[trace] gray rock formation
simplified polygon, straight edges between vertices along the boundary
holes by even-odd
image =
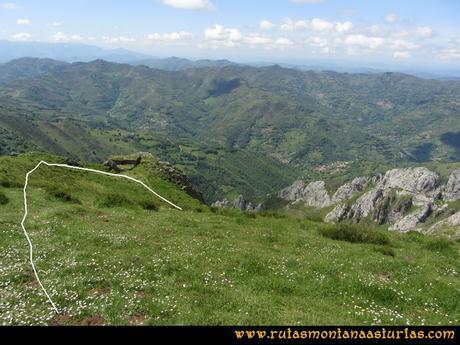
[[[337,189],[332,198],[332,202],[333,204],[350,199],[358,193],[364,191],[370,183],[372,179],[365,177],[357,177],[352,182],[344,184],[344,185]]]
[[[262,204],[254,205],[250,202],[246,201],[242,195],[240,195],[232,202],[231,202],[226,199],[220,200],[222,201],[217,201],[211,204],[211,207],[228,208],[233,208],[238,209],[244,211],[257,212],[261,212],[262,210]]]
[[[317,181],[306,184],[305,182],[301,181],[296,181],[290,186],[286,188],[279,192],[279,197],[285,200],[295,202],[304,202],[308,206],[319,208],[327,207],[332,204],[331,198],[326,190],[324,181]]]
[[[436,173],[431,171],[424,167],[415,167],[417,168],[394,169],[387,172],[379,184],[381,188],[387,189],[390,188],[402,190],[414,195],[414,203],[421,205],[431,202],[439,198],[441,191],[441,177]]]
[[[347,215],[349,211],[349,206],[345,204],[340,204],[336,206],[335,207],[332,211],[327,214],[324,220],[327,223],[337,223],[343,220]]]
[[[453,201],[460,200],[460,169],[458,170],[453,171],[449,178],[448,182],[444,191],[444,199],[447,201]]]
[[[430,204],[425,205],[425,206],[413,213],[409,214],[401,219],[393,225],[389,227],[389,230],[404,232],[415,229],[419,224],[424,222],[429,217],[433,210],[433,206],[434,205]]]
[[[336,205],[325,217],[325,222],[334,223],[346,220],[357,223],[365,221],[372,221],[378,224],[388,224],[391,230],[404,232],[422,226],[428,218],[435,219],[445,218],[452,214],[446,203],[443,207],[436,206],[441,198],[447,201],[460,200],[460,170],[453,171],[445,188],[441,183],[441,178],[438,174],[423,167],[396,169],[387,171],[384,176],[380,175],[369,178],[365,177],[356,178],[352,181],[341,186],[331,197],[327,192],[323,181],[319,181],[308,183],[297,181],[289,187],[284,189],[279,193],[279,197],[294,203],[303,202],[309,206],[320,208]],[[356,200],[352,201],[355,196],[359,196]]]
[[[458,212],[439,222],[438,222],[429,228],[427,232],[430,233],[435,233],[441,230],[445,227],[456,227],[457,229],[451,236],[452,238],[457,240],[460,239],[460,211]]]

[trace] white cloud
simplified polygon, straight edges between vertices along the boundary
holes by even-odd
[[[384,18],[386,22],[391,23],[393,23],[397,21],[398,19],[397,15],[393,12],[390,12],[386,14],[385,18]]]
[[[318,18],[314,18],[310,20],[298,20],[286,19],[284,23],[280,27],[281,30],[285,32],[290,32],[298,30],[310,30],[316,32],[326,32],[335,30],[340,33],[349,31],[353,28],[353,24],[349,21],[343,22],[330,22],[326,20]]]
[[[17,4],[10,2],[3,2],[1,3],[0,4],[0,8],[3,9],[11,10],[15,10],[20,8]]]
[[[54,27],[57,27],[62,26],[62,22],[55,21],[50,24],[50,25]]]
[[[432,28],[428,26],[420,26],[415,29],[415,35],[422,38],[430,38],[434,36],[434,32]]]
[[[21,32],[21,33],[14,34],[12,37],[13,40],[21,41],[25,41],[31,38],[32,37],[31,34],[25,32]]]
[[[316,31],[325,31],[332,30],[334,26],[334,24],[325,20],[318,18],[313,18],[310,23],[310,26],[311,30]]]
[[[238,29],[232,28],[225,28],[221,25],[216,24],[212,27],[206,29],[204,35],[206,40],[210,42],[215,46],[220,46],[233,47],[239,43],[243,39],[243,35]]]
[[[417,44],[409,41],[402,40],[396,39],[398,40],[393,40],[389,42],[389,46],[391,49],[400,50],[412,50],[417,49],[421,46]]]
[[[349,21],[345,21],[347,22],[340,23],[340,22],[335,24],[335,30],[340,33],[346,32],[352,29],[353,28],[353,24]]]
[[[106,43],[131,43],[136,41],[136,39],[134,38],[123,36],[112,37],[108,36],[102,36],[101,39]]]
[[[56,32],[51,38],[53,41],[58,42],[70,42],[74,41],[79,42],[77,41],[81,41],[84,39],[79,35],[71,35],[69,36],[65,34],[62,32]]]
[[[447,49],[443,49],[438,56],[443,59],[447,59],[458,60],[460,59],[460,49],[456,48],[445,48]]]
[[[354,34],[352,35],[348,35],[345,40],[345,42],[348,46],[361,47],[359,48],[374,49],[378,48],[383,45],[384,40],[380,37],[368,36],[361,34]]]
[[[268,30],[272,29],[275,25],[269,21],[267,20],[262,20],[259,25],[260,29],[264,30]]]
[[[244,42],[249,44],[252,45],[264,45],[272,43],[272,39],[268,37],[262,36],[256,33],[252,33],[254,34],[249,34],[248,36],[244,37]]]
[[[194,34],[189,32],[184,31],[180,31],[178,32],[164,33],[162,34],[158,33],[154,33],[147,35],[148,39],[153,41],[170,42],[184,40],[192,39],[194,36]]]
[[[287,19],[280,27],[282,31],[290,32],[298,29],[305,29],[309,28],[310,23],[308,21],[300,20],[294,21],[291,19]]]
[[[307,41],[311,46],[315,47],[320,48],[323,53],[328,53],[332,50],[330,45],[328,39],[321,37],[311,37],[313,38],[309,38]]]
[[[211,1],[209,0],[162,0],[162,3],[169,6],[176,8],[183,9],[215,9],[215,7]]]
[[[30,25],[31,23],[30,19],[24,18],[19,18],[21,19],[17,19],[16,22],[19,25]]]
[[[397,51],[393,53],[393,58],[398,59],[407,59],[411,57],[411,56],[410,52],[404,51]]]
[[[289,46],[293,45],[293,43],[290,39],[283,37],[276,39],[275,44],[279,46]]]

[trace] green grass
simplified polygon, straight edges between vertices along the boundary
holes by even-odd
[[[100,323],[118,325],[142,323],[152,325],[247,325],[286,324],[310,325],[325,324],[458,324],[460,319],[459,242],[449,242],[449,250],[433,250],[433,237],[416,234],[383,233],[388,240],[374,239],[366,230],[352,231],[347,240],[331,239],[320,234],[325,228],[324,223],[271,214],[256,215],[232,210],[211,210],[186,195],[174,185],[159,178],[146,161],[130,173],[182,207],[184,211],[175,210],[153,198],[141,188],[125,180],[54,168],[42,167],[31,176],[29,195],[29,216],[26,225],[35,248],[35,260],[42,280],[61,312],[56,317],[34,279],[28,260],[28,247],[20,226],[23,209],[21,185],[25,174],[40,159],[59,161],[56,157],[27,155],[16,158],[0,158],[0,180],[12,182],[9,188],[0,187],[0,191],[11,201],[0,208],[0,324],[75,324]],[[98,202],[115,194],[134,202],[130,207],[104,207]],[[79,204],[52,197],[46,192],[50,188],[57,188],[80,200]],[[156,213],[142,208],[141,201],[152,200],[158,208]],[[360,241],[348,242],[356,235]]]
[[[0,192],[0,205],[4,205],[8,204],[9,200],[7,196],[2,192]]]

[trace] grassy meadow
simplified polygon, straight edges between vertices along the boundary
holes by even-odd
[[[459,242],[415,233],[401,234],[352,226],[336,227],[314,220],[272,213],[253,214],[229,210],[212,209],[187,196],[175,185],[164,180],[155,168],[154,162],[147,161],[128,173],[146,182],[162,195],[183,207],[183,211],[172,209],[136,184],[120,179],[58,168],[42,167],[32,175],[29,191],[29,216],[26,225],[34,245],[35,260],[41,279],[60,311],[56,315],[34,278],[28,259],[28,246],[20,225],[23,212],[22,188],[26,172],[42,159],[59,163],[58,157],[30,154],[17,157],[0,157],[0,324],[13,325],[101,324],[120,325],[252,325],[383,324],[437,325],[460,324]],[[92,168],[103,169],[95,163]]]

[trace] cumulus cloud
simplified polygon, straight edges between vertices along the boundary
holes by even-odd
[[[243,40],[244,42],[249,44],[250,45],[266,45],[271,43],[274,41],[270,38],[265,36],[263,36],[257,33],[253,33],[243,38]]]
[[[19,25],[30,25],[31,23],[31,21],[29,19],[25,18],[19,18],[21,19],[17,19],[16,22]]]
[[[20,8],[16,3],[8,2],[4,2],[0,3],[0,9],[13,10],[19,9]]]
[[[340,33],[346,32],[352,29],[353,25],[350,21],[342,22],[332,22],[319,18],[314,18],[310,20],[297,20],[287,19],[280,27],[281,31],[290,32],[298,30],[310,30],[314,32],[325,32],[336,31]]]
[[[417,49],[421,46],[417,44],[409,41],[408,41],[396,39],[397,40],[392,40],[389,42],[389,46],[391,49],[400,50],[412,50]]]
[[[411,57],[411,56],[410,52],[404,51],[397,51],[393,53],[393,58],[398,59],[406,59]]]
[[[387,13],[385,17],[385,21],[389,23],[393,23],[397,21],[398,19],[397,14],[393,12],[388,12],[390,13]]]
[[[378,48],[383,45],[384,40],[380,37],[368,36],[361,34],[352,34],[354,35],[349,35],[345,38],[345,42],[348,46],[357,47],[368,49],[374,49]]]
[[[28,33],[24,32],[19,32],[21,33],[14,34],[12,37],[13,40],[22,41],[26,41],[32,37],[32,35]]]
[[[84,39],[79,35],[71,35],[69,36],[65,34],[62,32],[56,32],[51,38],[53,41],[62,43],[64,42],[81,41]]]
[[[430,38],[434,36],[434,31],[431,27],[427,26],[420,26],[415,29],[415,35],[422,38]]]
[[[313,18],[310,23],[310,26],[311,30],[316,31],[325,31],[332,30],[334,26],[334,24],[328,21],[318,18]]]
[[[136,39],[131,37],[121,36],[112,37],[110,36],[102,36],[101,39],[106,43],[129,43],[136,42]]]
[[[269,30],[275,27],[275,25],[269,21],[267,20],[262,20],[259,25],[260,29],[265,30]]]
[[[215,7],[213,3],[209,0],[162,0],[162,3],[169,6],[176,8],[183,9],[215,9]]]
[[[349,21],[345,21],[347,22],[340,23],[336,23],[335,26],[335,30],[340,33],[349,31],[353,28],[353,24]]]
[[[238,44],[242,41],[243,37],[242,33],[238,29],[232,28],[226,28],[221,25],[216,24],[212,27],[206,29],[204,34],[205,40],[211,43],[215,46],[220,46],[233,47]]]
[[[275,44],[279,46],[290,46],[294,44],[291,40],[285,37],[281,37],[277,39],[276,38]]]
[[[185,31],[177,31],[179,32],[161,33],[156,33],[148,34],[147,37],[150,40],[154,41],[167,42],[171,42],[184,40],[188,40],[193,38],[195,34]]]

